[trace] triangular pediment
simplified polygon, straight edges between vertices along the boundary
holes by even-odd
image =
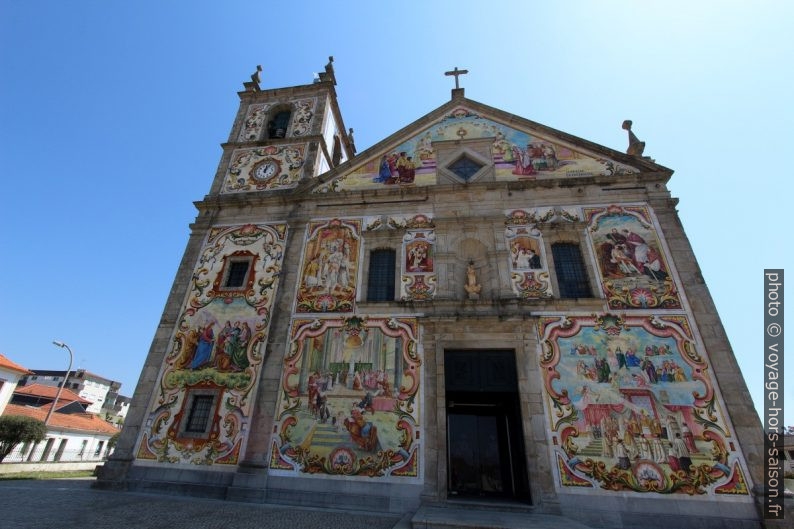
[[[482,180],[501,181],[622,175],[649,171],[668,170],[645,159],[633,157],[467,99],[459,98],[443,105],[322,177],[314,187],[314,192],[325,192],[429,186],[446,183],[465,183]]]

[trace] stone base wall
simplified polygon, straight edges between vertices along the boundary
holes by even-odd
[[[11,474],[25,472],[55,472],[92,470],[103,465],[102,461],[82,461],[78,462],[34,462],[12,463],[6,463],[0,464],[0,475]]]
[[[760,529],[762,525],[754,504],[749,502],[709,502],[696,499],[666,500],[656,500],[649,498],[637,498],[624,496],[610,497],[589,497],[579,494],[559,494],[562,515],[594,527],[609,529],[636,528],[649,529],[668,529],[672,528],[691,529]]]

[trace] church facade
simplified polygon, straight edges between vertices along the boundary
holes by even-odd
[[[101,472],[98,486],[185,492],[224,498],[407,513],[425,504],[494,499],[528,505],[528,511],[559,514],[599,527],[759,527],[753,484],[760,483],[763,447],[760,422],[666,185],[673,172],[644,156],[635,137],[627,155],[469,99],[457,87],[448,102],[359,154],[337,104],[333,63],[312,84],[264,90],[256,73],[239,94],[241,103],[209,193],[196,205],[199,211],[114,454]]]

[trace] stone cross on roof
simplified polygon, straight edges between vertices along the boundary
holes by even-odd
[[[468,70],[459,70],[457,66],[456,66],[453,71],[449,71],[445,72],[445,76],[455,76],[455,89],[459,89],[459,76],[462,75],[469,73]]]

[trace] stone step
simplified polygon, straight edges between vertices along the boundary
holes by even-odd
[[[536,510],[532,505],[515,500],[503,499],[494,499],[488,498],[484,499],[470,498],[460,498],[456,496],[450,496],[443,505],[446,508],[493,511],[530,513]]]
[[[591,528],[569,518],[555,515],[531,513],[511,512],[451,507],[441,507],[421,506],[411,519],[411,529],[449,529],[453,528],[468,529],[589,529]]]

